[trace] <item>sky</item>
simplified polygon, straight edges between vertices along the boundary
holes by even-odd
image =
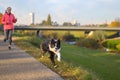
[[[4,13],[7,7],[12,7],[12,12],[18,20],[16,24],[27,25],[31,23],[30,20],[30,13],[33,12],[35,13],[35,23],[41,23],[42,21],[47,19],[48,14],[52,15],[51,16],[52,21],[56,21],[57,23],[62,24],[64,22],[72,22],[76,21],[82,25],[89,24],[99,24],[106,23],[107,21],[108,25],[110,22],[116,20],[114,19],[120,17],[120,0],[0,0],[0,12],[3,13]]]

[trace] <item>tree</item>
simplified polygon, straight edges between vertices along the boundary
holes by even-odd
[[[116,21],[112,21],[110,24],[110,27],[120,27],[120,18],[119,17],[114,20]]]
[[[2,25],[1,18],[2,20],[2,13],[0,13],[0,25]]]
[[[120,27],[120,22],[119,22],[114,21],[110,23],[110,27]]]
[[[44,19],[40,25],[45,26],[46,25],[46,21]]]
[[[52,25],[50,13],[47,18],[46,24],[47,26],[51,26]]]
[[[72,26],[72,23],[68,22],[64,22],[63,25],[64,26]]]
[[[54,23],[52,20],[52,26],[58,26],[59,24],[55,21]]]

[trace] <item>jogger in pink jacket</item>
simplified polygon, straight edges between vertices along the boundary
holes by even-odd
[[[9,40],[9,43],[8,48],[11,49],[12,37],[12,33],[14,29],[14,23],[18,22],[17,21],[17,20],[14,15],[14,14],[11,13],[11,7],[8,7],[5,13],[2,17],[2,23],[4,26],[4,36],[5,34],[4,42],[6,42],[6,40]]]

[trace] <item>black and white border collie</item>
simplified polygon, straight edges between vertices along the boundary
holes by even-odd
[[[60,40],[58,39],[50,39],[52,40],[47,40],[42,42],[40,46],[40,48],[42,56],[43,57],[46,52],[50,53],[50,57],[49,57],[51,61],[55,68],[56,66],[57,68],[57,66],[54,59],[56,54],[57,56],[57,60],[60,61],[61,61],[61,55],[60,51],[61,49],[60,44]]]

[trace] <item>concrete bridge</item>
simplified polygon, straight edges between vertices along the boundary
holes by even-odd
[[[79,26],[81,27],[73,26],[68,27],[70,26],[39,26],[35,27],[23,26],[15,26],[15,30],[36,30],[36,35],[38,36],[40,34],[40,30],[57,30],[61,31],[59,30],[66,31],[85,31],[85,35],[87,32],[87,34],[91,31],[95,31],[99,30],[104,31],[114,31],[118,32],[119,35],[120,29],[119,27],[112,27],[114,28],[106,27],[83,27]],[[0,27],[1,30],[3,28],[1,27]]]
[[[56,26],[46,26],[32,27],[23,26],[19,27],[20,26],[16,27],[15,26],[15,30],[36,30],[36,34],[37,36],[42,35],[40,31],[41,30],[59,30],[60,32],[60,30],[64,31],[62,30],[67,31],[86,31],[83,33],[88,34],[90,34],[91,31],[95,31],[99,30],[104,31],[117,31],[118,37],[120,33],[119,34],[120,28],[118,27],[112,27],[114,28],[106,27],[80,27],[72,26],[74,27],[69,26],[71,27],[65,26],[58,26],[60,27]]]
[[[118,27],[112,27],[114,28],[106,27],[79,27],[75,26],[71,27],[70,25],[70,27],[64,26],[44,26],[32,27],[22,26],[18,26],[14,28],[16,29],[14,30],[65,30],[78,31],[94,31],[98,30],[107,31],[120,31],[120,28]]]

